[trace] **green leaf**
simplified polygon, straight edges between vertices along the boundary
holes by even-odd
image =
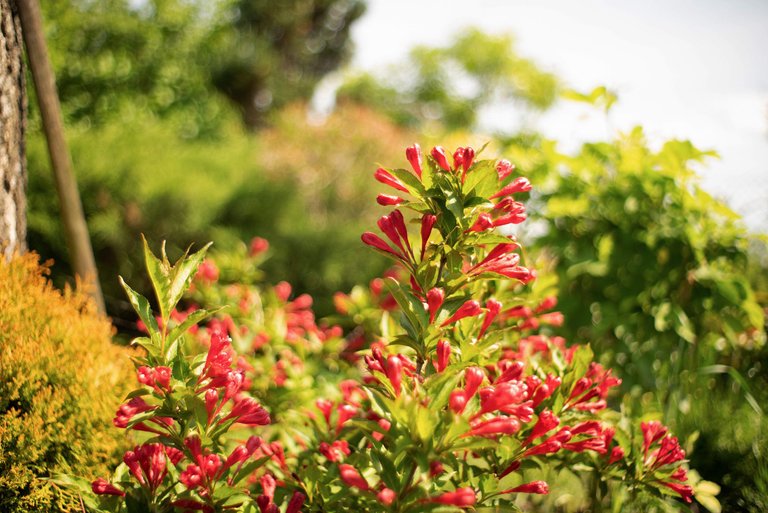
[[[188,329],[227,307],[220,307],[212,310],[202,310],[204,309],[197,310],[192,313],[180,324],[171,330],[168,336],[167,342],[171,343],[182,336]]]
[[[404,313],[411,322],[414,327],[419,326],[422,332],[427,326],[429,322],[426,310],[421,302],[410,292],[404,289],[396,279],[389,277],[384,282],[388,291],[392,294]]]
[[[176,263],[172,268],[170,276],[170,283],[168,299],[169,311],[171,311],[181,299],[184,293],[189,286],[199,266],[202,262],[208,249],[213,244],[209,242],[202,249],[191,255],[184,254]]]
[[[153,314],[148,300],[143,296],[135,291],[129,286],[125,282],[122,277],[119,277],[119,281],[126,293],[132,306],[139,316],[142,321],[147,327],[150,333],[150,336],[156,335],[159,331],[159,327]]]
[[[162,261],[155,256],[150,249],[146,238],[142,235],[145,264],[158,301],[158,306],[161,312],[161,317],[166,325],[170,315],[170,310],[168,307],[168,301],[170,285],[169,281],[170,265],[165,257]],[[165,244],[163,241],[162,250],[163,257],[165,254]]]
[[[426,189],[419,179],[411,172],[404,169],[386,169],[389,172],[404,184],[411,194],[422,200],[426,195]]]

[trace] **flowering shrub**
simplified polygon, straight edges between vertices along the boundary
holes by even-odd
[[[565,472],[581,478],[586,492],[580,506],[595,511],[605,506],[639,508],[672,496],[691,503],[694,492],[687,475],[684,451],[663,425],[653,420],[638,422],[608,408],[610,391],[621,381],[593,359],[589,346],[569,346],[551,331],[564,322],[553,297],[527,289],[538,277],[524,265],[519,242],[494,230],[525,221],[526,211],[519,199],[532,185],[507,161],[476,160],[473,148],[460,148],[451,156],[438,146],[425,159],[416,144],[405,151],[413,171],[378,168],[375,178],[398,192],[378,195],[378,204],[395,208],[377,222],[384,237],[366,231],[362,242],[395,261],[397,269],[371,284],[371,293],[336,294],[334,301],[349,332],[343,339],[341,328],[316,322],[308,295],[292,298],[290,284],[259,288],[257,266],[269,245],[258,238],[239,256],[204,261],[204,249],[171,265],[164,254],[160,260],[145,249],[147,267],[155,288],[160,315],[153,317],[147,300],[124,285],[148,335],[135,341],[147,354],[136,361],[138,387],[118,410],[114,424],[144,438],[125,455],[112,480],[95,480],[87,506],[100,511],[254,511],[267,512],[320,511],[511,511],[534,506],[533,496],[547,496]],[[183,312],[175,309],[187,289],[195,304]],[[239,275],[251,277],[241,282],[226,283]],[[223,311],[217,306],[238,305]]]

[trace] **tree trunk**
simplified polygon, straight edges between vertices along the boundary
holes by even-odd
[[[22,252],[26,250],[26,162],[24,140],[26,125],[26,101],[22,50],[23,46],[21,27],[15,0],[0,0],[0,180],[3,184],[0,188],[0,250],[7,259],[15,252]]]

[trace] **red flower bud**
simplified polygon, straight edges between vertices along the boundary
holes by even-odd
[[[505,178],[515,170],[515,166],[505,159],[501,159],[497,164],[496,169],[499,181],[503,180]]]
[[[422,156],[419,144],[414,143],[414,144],[406,149],[406,157],[411,165],[416,175],[421,179],[422,173]]]
[[[485,373],[478,367],[470,367],[465,370],[464,378],[465,376],[465,386],[464,390],[468,398],[473,397],[479,387],[482,383],[485,377]]]
[[[346,485],[366,491],[370,488],[367,482],[359,473],[355,468],[348,464],[341,464],[339,467],[340,478]]]
[[[450,395],[449,400],[449,406],[451,410],[457,414],[463,412],[464,409],[468,400],[466,392],[462,390],[453,390]]]
[[[446,368],[449,363],[450,356],[451,352],[451,348],[450,343],[446,340],[440,340],[437,345],[437,362],[436,371],[441,372]]]
[[[502,494],[513,493],[521,493],[544,494],[549,494],[549,489],[548,484],[544,481],[535,481],[528,483],[524,484],[511,489],[500,492],[498,492]]]
[[[100,495],[108,495],[125,496],[125,492],[117,488],[110,483],[104,478],[99,478],[92,482],[92,490],[95,494]]]
[[[399,197],[394,195],[383,194],[379,194],[376,199],[377,203],[382,206],[391,206],[398,205],[404,201],[404,198]]]
[[[448,505],[463,507],[473,506],[476,501],[476,496],[474,491],[468,487],[460,488],[453,492],[446,492],[441,495],[431,498],[430,502]]]
[[[408,193],[409,191],[401,181],[395,177],[389,172],[382,168],[378,168],[374,174],[375,179],[381,183],[388,185],[400,191]]]
[[[299,492],[295,491],[292,496],[286,508],[285,513],[300,513],[301,508],[306,498],[306,496]]]
[[[526,192],[530,191],[532,187],[529,180],[524,177],[518,177],[510,184],[504,187],[498,192],[489,198],[492,199],[522,192]]]
[[[435,322],[434,321],[436,314],[442,305],[444,300],[444,293],[443,289],[439,288],[434,288],[427,292],[427,300],[429,315],[429,323]]]
[[[436,146],[431,150],[431,155],[439,167],[445,171],[450,171],[451,168],[448,162],[446,154],[444,148],[440,146]]]
[[[434,225],[436,221],[436,216],[431,214],[426,214],[422,217],[421,224],[421,238],[422,242],[421,247],[421,256],[423,259],[424,252],[432,230]]]
[[[482,309],[479,303],[475,300],[468,300],[449,318],[441,324],[441,327],[445,327],[446,325],[451,324],[460,320],[467,317],[476,316],[482,313]]]
[[[487,300],[486,305],[487,312],[480,331],[478,335],[478,339],[482,337],[490,326],[493,321],[499,313],[502,306],[500,302],[492,298]]]
[[[259,255],[265,252],[269,249],[269,243],[266,239],[259,237],[254,237],[251,241],[249,247],[249,256],[254,257]]]
[[[376,496],[378,501],[386,506],[390,506],[394,501],[396,497],[396,493],[392,489],[384,488]]]
[[[398,355],[392,355],[387,358],[385,370],[385,373],[393,386],[396,396],[399,396],[401,391],[402,373],[403,364],[402,361]]]

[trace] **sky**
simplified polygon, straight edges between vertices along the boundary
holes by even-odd
[[[440,46],[449,42],[456,33],[471,25],[492,34],[511,33],[520,55],[533,59],[542,69],[553,72],[574,89],[586,91],[602,84],[617,92],[620,98],[607,120],[602,114],[568,102],[544,114],[535,124],[545,135],[558,139],[564,149],[573,149],[586,140],[602,139],[641,124],[653,146],[669,138],[690,139],[698,148],[715,150],[722,156],[700,169],[704,188],[741,214],[752,231],[768,232],[768,0],[578,0],[368,0],[368,12],[353,26],[352,37],[356,47],[352,68],[375,71],[403,60],[414,45]],[[483,118],[487,128],[510,126],[511,120],[498,113]]]

